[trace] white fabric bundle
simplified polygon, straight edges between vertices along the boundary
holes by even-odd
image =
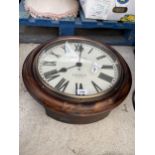
[[[45,17],[50,18],[56,20],[67,17],[76,17],[77,15],[79,6],[77,0],[25,0],[25,9],[30,13],[32,17],[36,18],[37,17]]]

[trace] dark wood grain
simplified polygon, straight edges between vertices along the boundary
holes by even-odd
[[[111,110],[118,106],[124,100],[128,94],[130,90],[132,82],[130,69],[120,54],[112,48],[106,45],[104,45],[108,50],[112,50],[117,56],[120,62],[122,69],[122,74],[120,83],[109,93],[99,100],[94,102],[81,103],[77,103],[65,101],[61,99],[57,99],[60,97],[58,96],[52,95],[49,91],[36,77],[33,66],[35,57],[39,53],[41,49],[47,46],[48,46],[51,42],[51,41],[47,43],[39,46],[32,51],[26,59],[24,63],[22,73],[24,82],[26,87],[32,96],[36,99],[42,104],[43,104],[46,110],[46,113],[50,116],[58,120],[69,123],[80,124],[91,123],[99,120],[105,117],[109,114]],[[98,42],[96,42],[99,46],[103,46],[103,44]],[[79,40],[79,37],[67,37],[68,38],[78,38]],[[57,39],[53,41],[52,42],[56,42],[60,39]],[[66,37],[65,38],[59,38],[62,39],[66,39]]]

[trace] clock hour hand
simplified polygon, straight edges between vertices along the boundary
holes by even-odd
[[[70,69],[77,67],[81,67],[82,65],[82,63],[78,63],[80,62],[77,63],[74,65],[66,68],[64,67],[58,70],[55,69],[44,73],[45,78],[48,78],[52,75],[56,75],[58,73],[62,72],[66,72]]]
[[[70,69],[77,67],[81,67],[82,65],[82,63],[78,62],[74,65],[66,68],[65,67],[61,68],[58,72],[66,72]]]
[[[75,65],[73,66],[72,66],[65,68],[66,67],[61,68],[58,72],[67,72],[69,69],[74,68],[77,66]]]

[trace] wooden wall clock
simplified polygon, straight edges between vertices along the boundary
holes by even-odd
[[[22,74],[24,83],[31,95],[44,105],[47,114],[52,117],[58,120],[69,123],[81,124],[94,122],[99,120],[107,116],[110,112],[110,111],[121,103],[129,93],[132,81],[130,71],[128,66],[125,61],[120,55],[120,54],[110,47],[102,43],[81,37],[62,37],[43,44],[34,49],[28,56],[24,62]]]

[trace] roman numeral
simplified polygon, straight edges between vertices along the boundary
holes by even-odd
[[[83,87],[82,83],[78,84],[77,82],[75,85],[75,94],[78,95],[79,95],[78,91],[79,89],[83,89]]]
[[[104,65],[100,68],[105,69],[113,69],[113,66],[111,65]]]
[[[100,73],[98,77],[103,80],[107,81],[107,82],[111,83],[113,79],[114,78],[110,76],[103,73]]]
[[[69,83],[70,82],[65,80],[67,79],[62,78],[55,87],[57,90],[64,92]]]
[[[96,58],[98,60],[102,59],[106,57],[106,55],[103,55]]]
[[[45,66],[56,66],[56,62],[54,61],[44,61],[43,64]]]
[[[91,48],[88,52],[89,55],[93,50],[93,48]]]
[[[57,54],[56,55],[53,51],[51,52],[50,53],[50,54],[58,58],[61,56]]]
[[[76,45],[75,43],[75,51],[80,51],[81,53],[84,49],[81,43],[77,43]]]
[[[93,81],[91,81],[95,89],[98,93],[102,91],[102,89]]]
[[[76,83],[75,86],[75,94],[79,96],[84,96],[86,94],[86,90],[83,89],[83,87],[82,83]]]
[[[57,74],[57,70],[53,70],[51,71],[45,72],[44,75],[47,80],[50,81],[60,76],[61,75]]]
[[[57,70],[52,70],[44,73],[45,78],[47,78],[47,79],[52,75],[57,73]]]
[[[61,75],[52,75],[48,78],[48,82],[60,76]]]

